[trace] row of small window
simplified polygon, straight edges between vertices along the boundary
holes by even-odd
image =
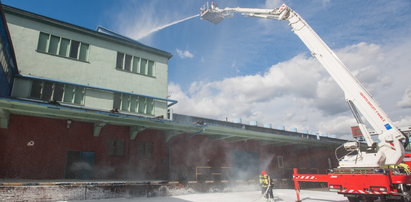
[[[30,97],[33,98],[48,101],[56,101],[73,104],[84,105],[85,87],[81,87],[77,86],[64,84],[60,83],[55,83],[47,81],[33,80],[32,82],[32,86],[30,94]]]
[[[37,49],[40,52],[42,52],[83,61],[88,61],[89,49],[89,44],[73,40],[68,39],[42,32],[40,32],[39,37]],[[118,69],[134,73],[150,76],[154,76],[155,62],[150,60],[118,52],[117,54],[116,67]]]
[[[124,111],[143,114],[154,115],[154,99],[152,98],[140,96],[124,94],[119,93],[115,93],[114,96],[114,102],[113,107],[114,109],[118,109],[122,111]]]
[[[42,32],[40,32],[37,49],[37,51],[51,54],[60,56],[74,59],[84,61],[88,61],[89,44],[53,35]]]
[[[56,101],[60,102],[80,105],[84,105],[84,100],[86,88],[84,87],[52,82],[39,80],[33,80],[30,94],[30,98],[32,98],[47,101]],[[115,93],[114,96],[113,109],[117,109],[133,113],[145,114],[150,115],[154,115],[154,99],[146,97],[117,93]]]
[[[124,71],[145,75],[150,76],[154,76],[155,62],[150,60],[139,57],[133,56],[119,52],[117,52],[116,69],[124,70]]]

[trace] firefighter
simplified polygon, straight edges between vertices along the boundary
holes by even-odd
[[[273,195],[273,191],[272,190],[274,186],[273,180],[271,178],[267,173],[265,170],[263,170],[259,178],[260,179],[261,191],[265,199],[269,200],[273,200],[274,199]]]
[[[395,171],[393,172],[406,173],[408,175],[410,175],[411,173],[410,168],[404,161],[400,163],[401,164],[395,165],[383,166],[383,168],[388,169],[386,168],[393,170]]]
[[[410,168],[407,163],[401,162],[403,163],[398,164],[398,169],[399,167],[400,171],[403,171],[403,173],[407,173],[405,174],[410,175],[411,171],[410,172]]]
[[[268,174],[265,172],[267,171],[263,170],[260,175],[259,177],[259,181],[261,188],[261,194],[264,194],[266,190],[266,186],[264,184],[264,176]]]

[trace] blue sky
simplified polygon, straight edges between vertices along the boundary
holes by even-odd
[[[349,136],[350,126],[356,124],[344,101],[344,96],[317,61],[311,58],[308,50],[295,34],[291,32],[286,22],[243,17],[238,15],[224,20],[217,26],[197,17],[163,29],[144,37],[141,36],[158,27],[199,13],[199,8],[207,1],[193,0],[87,0],[75,0],[65,1],[48,0],[26,1],[2,0],[5,4],[91,29],[95,29],[99,25],[130,37],[150,46],[169,52],[175,56],[169,62],[169,91],[170,97],[179,101],[175,108],[175,112],[224,120],[241,118],[244,122],[255,121],[262,123],[271,123],[273,127],[282,126],[315,133]],[[217,2],[220,8],[229,7],[274,8],[284,3],[299,13],[337,54],[373,95],[383,108],[397,125],[406,126],[411,125],[411,85],[410,78],[411,20],[411,1],[405,0],[380,1],[368,0],[309,0],[305,1],[291,0],[222,0]]]

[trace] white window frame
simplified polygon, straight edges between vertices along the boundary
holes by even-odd
[[[36,50],[39,52],[62,57],[76,60],[78,61],[89,62],[90,48],[90,44],[79,41],[66,38],[44,32],[40,32],[38,37],[37,46]],[[56,53],[52,53],[50,52],[51,38],[53,37],[57,37],[59,38],[56,49]],[[61,55],[60,52],[61,42],[62,44],[63,39],[68,40],[69,40],[69,43],[66,51],[67,51],[65,55]],[[42,34],[48,35],[48,38],[45,45],[45,50],[40,50],[39,47],[40,43],[40,39]],[[70,54],[72,45],[72,41],[80,43],[79,44],[77,48],[77,54],[75,58],[74,57],[70,57]],[[82,46],[87,46],[87,47],[84,60],[80,58],[81,47],[84,47]]]
[[[132,73],[151,77],[155,77],[156,71],[156,65],[157,63],[155,61],[140,57],[132,55],[117,51],[116,58],[116,69],[119,70]],[[125,69],[126,60],[127,56],[131,57],[130,68],[129,70]],[[123,55],[121,63],[121,68],[118,64],[119,58],[119,54],[123,54]],[[147,73],[149,73],[149,63],[150,63],[154,64],[152,66],[151,75]],[[143,60],[147,61],[146,62],[143,68],[142,63]],[[137,62],[134,60],[138,60]],[[133,64],[137,64],[136,66]],[[144,73],[142,73],[143,71],[144,69]]]
[[[43,100],[48,101],[56,101],[64,103],[72,104],[77,105],[81,105],[83,106],[85,102],[86,88],[84,87],[66,84],[62,83],[58,83],[50,81],[38,80],[31,80],[30,93],[28,97],[35,99]],[[34,82],[41,82],[40,85],[41,86],[40,91],[40,96],[38,97],[33,97],[31,94],[31,89],[33,86]],[[45,82],[48,82],[52,84],[50,99],[48,100],[43,99],[44,91],[44,86]],[[56,88],[56,84],[64,85],[63,86],[63,93],[61,99],[57,100],[53,100],[55,93]],[[65,101],[66,96],[67,94],[66,93],[68,86],[73,87],[73,96],[70,102]],[[75,102],[78,91],[78,90],[83,91],[79,94],[82,94],[82,98],[80,102],[78,103]]]
[[[133,95],[121,93],[113,93],[113,104],[113,109],[117,109],[117,110],[131,113],[136,114],[140,114],[154,116],[155,114],[155,98],[149,98],[151,97]],[[123,106],[125,98],[126,99],[128,99],[127,104]],[[135,107],[133,111],[133,109],[131,109],[132,103],[135,103]],[[115,99],[119,99],[119,103],[115,103]],[[151,112],[147,111],[151,108]],[[146,102],[151,100],[151,103]],[[114,106],[116,104],[118,104],[118,106]]]

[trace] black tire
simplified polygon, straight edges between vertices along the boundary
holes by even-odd
[[[364,199],[365,202],[375,202],[373,201],[377,199],[375,197],[365,196]]]
[[[411,198],[409,197],[403,197],[403,201],[406,202],[411,202]]]
[[[359,198],[355,197],[347,197],[348,201],[351,202],[359,202],[360,201]]]
[[[407,198],[397,199],[389,199],[381,198],[380,201],[383,202],[410,202],[410,200],[406,199]]]

